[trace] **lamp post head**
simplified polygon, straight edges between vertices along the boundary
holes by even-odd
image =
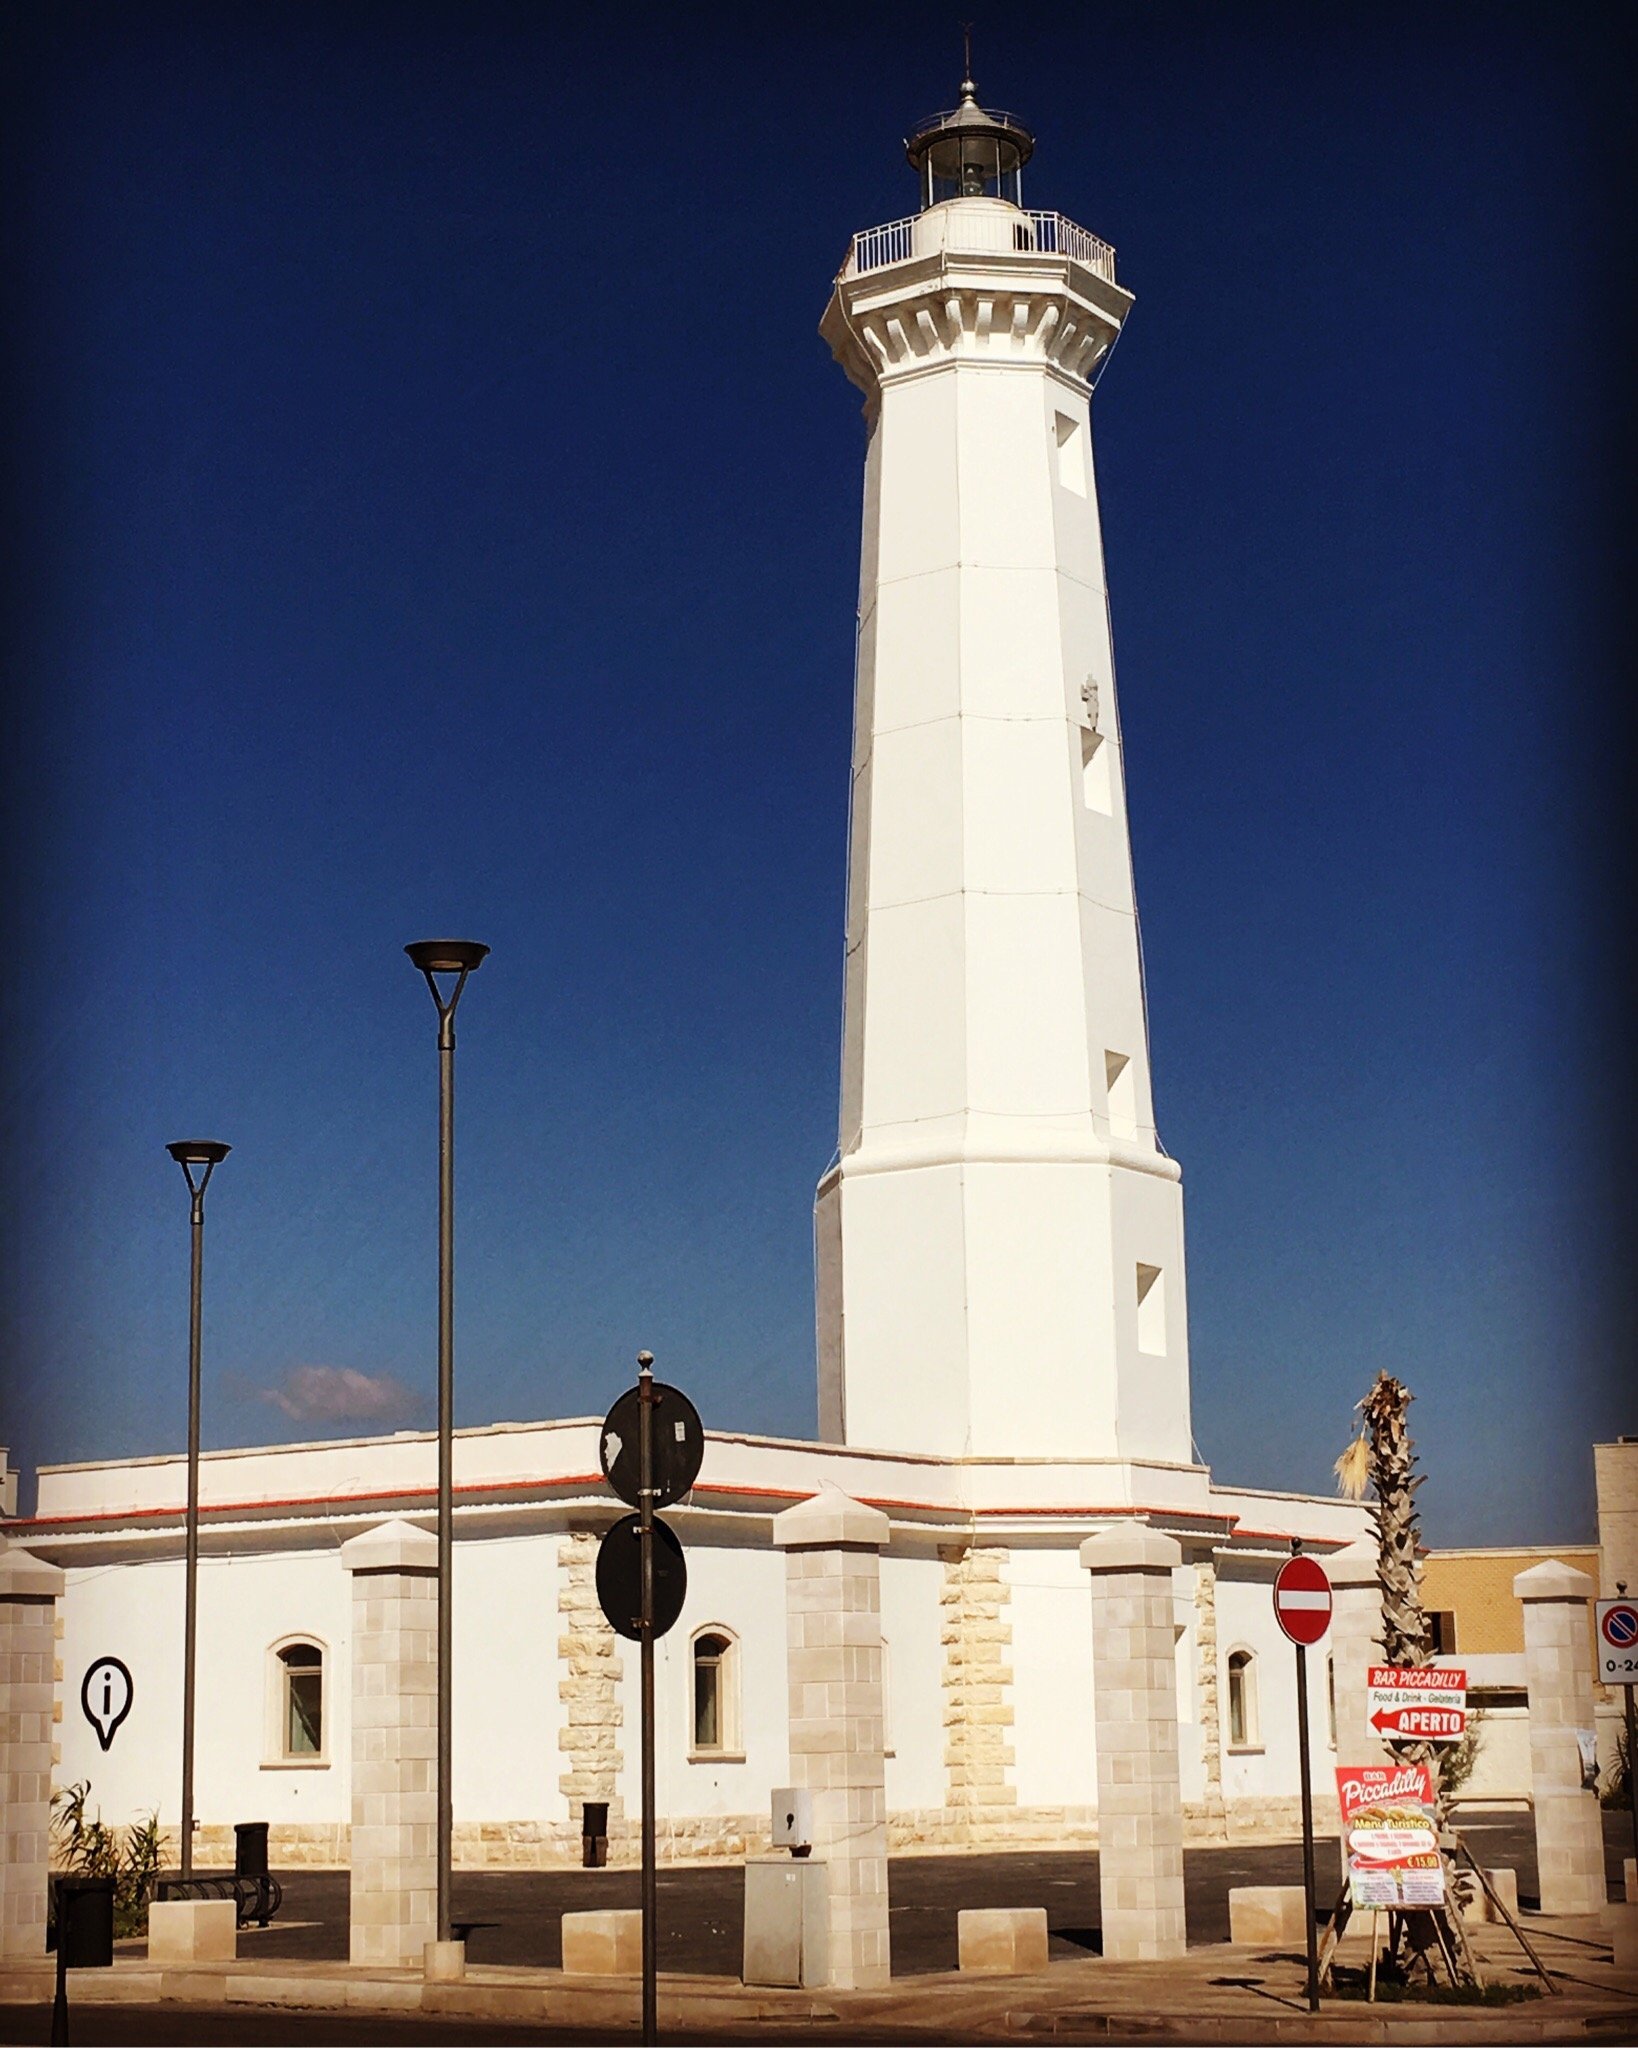
[[[489,953],[490,948],[480,943],[457,940],[428,940],[407,945],[405,950],[414,965],[425,975],[444,973],[464,974],[474,970]]]
[[[230,1145],[217,1141],[185,1140],[168,1143],[166,1150],[182,1169],[188,1185],[196,1219],[201,1218],[204,1191],[215,1168],[231,1151]]]
[[[440,1047],[446,1051],[454,1048],[453,1021],[455,1010],[468,975],[479,966],[490,950],[485,944],[460,940],[430,940],[408,944],[405,950],[413,965],[423,973],[440,1019]],[[446,997],[439,983],[439,975],[455,976],[453,987]]]

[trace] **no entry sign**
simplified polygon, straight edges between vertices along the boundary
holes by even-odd
[[[1453,1742],[1461,1740],[1467,1729],[1465,1669],[1454,1667],[1372,1667],[1368,1671],[1367,1719],[1370,1732],[1384,1739]]]
[[[1597,1602],[1598,1678],[1606,1685],[1638,1686],[1638,1603],[1625,1599]]]
[[[1329,1628],[1332,1611],[1332,1593],[1327,1575],[1316,1560],[1305,1555],[1295,1555],[1282,1566],[1274,1583],[1274,1603],[1277,1622],[1284,1634],[1299,1646],[1310,1647],[1319,1642]]]

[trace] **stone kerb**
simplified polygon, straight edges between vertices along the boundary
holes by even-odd
[[[1595,1723],[1588,1608],[1597,1588],[1589,1576],[1553,1558],[1515,1577],[1512,1590],[1523,1605],[1531,1764],[1541,1909],[1551,1914],[1601,1913],[1607,1900],[1598,1791],[1584,1788],[1581,1737],[1593,1735]]]
[[[350,1961],[421,1969],[428,1945],[436,1938],[437,1542],[432,1534],[397,1519],[353,1538],[341,1547],[341,1560],[353,1579]]]
[[[45,1951],[55,1667],[55,1607],[64,1583],[63,1571],[0,1537],[0,1956],[42,1957]]]
[[[1183,1556],[1178,1542],[1138,1523],[1113,1526],[1082,1543],[1079,1558],[1091,1577],[1095,1738],[1098,1781],[1100,1896],[1105,1958],[1110,1960],[1170,1959],[1184,1956],[1186,1946],[1172,1577]]]
[[[887,1516],[829,1487],[774,1518],[774,1544],[785,1551],[791,1783],[812,1791],[814,1857],[829,1867],[829,1983],[842,1989],[887,1985],[890,1976],[879,1552],[890,1536]]]

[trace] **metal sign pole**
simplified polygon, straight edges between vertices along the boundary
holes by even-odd
[[[657,2042],[657,1899],[655,1841],[654,1630],[653,1516],[654,1482],[653,1410],[655,1403],[651,1353],[639,1353],[639,1526],[641,1589],[641,1895],[642,1917],[642,2039],[646,2048]]]
[[[1309,1720],[1306,1650],[1300,1642],[1296,1647],[1299,1750],[1302,1814],[1307,1975],[1306,1991],[1308,2008],[1312,2014],[1320,2009],[1316,1917],[1316,1886],[1311,1773],[1309,1746]]]

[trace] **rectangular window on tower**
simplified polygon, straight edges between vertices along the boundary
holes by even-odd
[[[1130,1056],[1106,1049],[1105,1057],[1108,1107],[1111,1137],[1133,1140],[1137,1137],[1135,1078]]]
[[[1162,1268],[1139,1261],[1136,1266],[1137,1332],[1138,1350],[1149,1354],[1164,1355],[1166,1351],[1164,1276]]]
[[[1054,420],[1058,481],[1066,488],[1083,497],[1087,495],[1087,487],[1084,428],[1081,422],[1061,412],[1055,412]]]
[[[1108,816],[1112,811],[1110,759],[1108,744],[1100,734],[1086,727],[1080,727],[1083,801],[1087,807]]]

